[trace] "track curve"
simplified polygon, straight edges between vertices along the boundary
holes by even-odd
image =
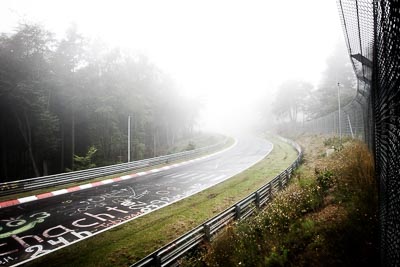
[[[1,209],[0,214],[0,266],[16,266],[72,244],[122,224],[213,186],[245,170],[265,157],[273,148],[271,143],[263,139],[250,136],[240,136],[231,148],[200,160],[170,169],[157,169],[131,179],[103,185],[65,194]]]

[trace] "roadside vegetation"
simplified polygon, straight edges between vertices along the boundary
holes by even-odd
[[[186,266],[379,266],[377,202],[377,187],[373,174],[373,159],[366,146],[360,142],[347,139],[342,141],[342,146],[337,138],[324,138],[317,136],[302,136],[297,141],[305,150],[304,163],[296,172],[291,184],[283,191],[277,194],[273,201],[263,210],[256,215],[246,220],[231,225],[212,242],[204,245],[201,250],[182,261],[181,265]],[[326,150],[334,146],[341,149],[326,157]]]
[[[289,145],[275,138],[267,138],[274,143],[274,149],[266,158],[247,170],[213,187],[187,198],[113,229],[55,252],[31,262],[26,266],[128,266],[207,220],[230,206],[266,183],[290,165],[297,157],[295,150]]]

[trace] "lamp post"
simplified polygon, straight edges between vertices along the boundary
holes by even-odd
[[[130,153],[131,145],[130,143],[131,139],[130,137],[131,133],[131,127],[130,122],[131,124],[131,118],[129,114],[128,119],[128,158],[127,156],[128,160],[126,161],[130,162],[131,156],[131,151]]]

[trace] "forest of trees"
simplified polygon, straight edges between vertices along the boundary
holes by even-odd
[[[80,34],[75,26],[71,26],[62,40],[55,39],[53,34],[39,25],[31,24],[21,24],[14,33],[0,35],[0,182],[63,172],[68,169],[78,169],[74,164],[74,155],[86,155],[91,153],[97,166],[127,161],[127,138],[128,116],[131,116],[131,145],[132,159],[140,159],[159,155],[166,152],[166,147],[173,145],[176,140],[191,134],[199,108],[198,101],[182,98],[172,80],[148,61],[146,57],[108,48],[100,41],[90,41]]]
[[[339,43],[335,48],[332,54],[328,57],[326,62],[327,66],[316,89],[309,82],[301,80],[288,80],[280,85],[276,99],[272,108],[272,112],[278,120],[294,122],[321,117],[334,111],[338,110],[338,82],[340,87],[341,106],[347,105],[355,97],[356,91],[356,78],[353,71],[351,62],[345,49]]]

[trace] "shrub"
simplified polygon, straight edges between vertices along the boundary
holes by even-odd
[[[186,151],[194,150],[196,147],[195,143],[191,141],[190,141],[186,147],[185,150]]]
[[[333,180],[334,173],[330,170],[325,169],[325,170],[322,171],[318,169],[315,169],[315,171],[316,181],[318,185],[322,190],[324,193],[334,185],[334,178]]]

